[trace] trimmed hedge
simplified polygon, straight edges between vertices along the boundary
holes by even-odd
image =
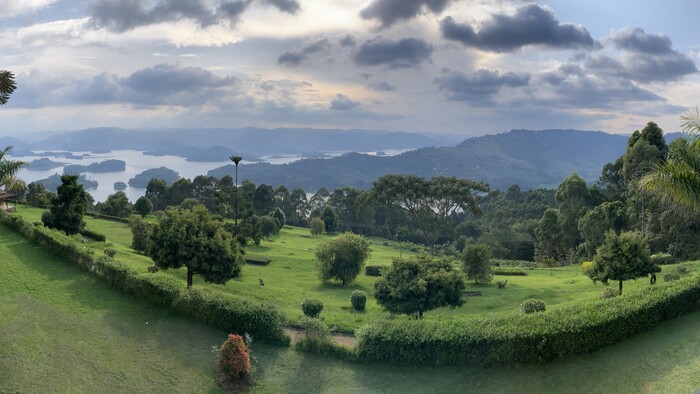
[[[43,227],[38,227],[16,215],[10,215],[0,211],[0,222],[19,232],[51,253],[70,261],[99,279],[128,294],[163,307],[171,308],[179,314],[228,332],[242,334],[247,333],[263,341],[285,345],[289,345],[290,339],[283,331],[284,319],[275,306],[271,304],[223,293],[202,287],[193,287],[188,291],[184,281],[162,273],[154,273],[142,274],[122,262],[105,255],[95,258],[93,251],[70,237],[58,231]]]
[[[497,267],[506,267],[529,268],[536,268],[540,265],[536,262],[521,260],[494,259],[491,259],[489,262],[492,266]]]
[[[375,265],[368,265],[366,266],[365,267],[365,275],[368,276],[373,276],[377,277],[381,276],[382,271],[384,267],[383,266]]]
[[[244,258],[246,264],[265,266],[269,265],[270,264],[272,260],[268,258],[262,257],[249,256],[245,255]]]
[[[499,267],[493,267],[491,272],[495,275],[506,276],[527,276],[527,272],[523,269],[522,268],[508,267],[503,268]]]
[[[659,253],[657,254],[651,255],[651,259],[654,264],[661,265],[672,264],[676,262],[677,260],[675,257],[670,254],[666,253]]]
[[[84,236],[99,242],[106,242],[106,236],[103,234],[93,231],[86,229],[80,233]]]
[[[534,313],[543,312],[546,310],[546,304],[542,301],[538,299],[529,299],[522,302],[519,308],[520,312],[526,314],[530,314]]]
[[[415,320],[405,317],[376,321],[358,331],[356,348],[359,360],[368,363],[407,364],[426,366],[455,365],[513,365],[523,363],[538,363],[571,355],[587,353],[616,343],[657,326],[661,322],[698,308],[700,297],[700,275],[692,275],[676,281],[647,287],[640,291],[605,300],[596,299],[574,303],[544,312],[526,315],[515,312],[499,314],[491,318],[453,321],[435,319]]]

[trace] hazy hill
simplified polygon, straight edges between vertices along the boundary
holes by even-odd
[[[284,165],[255,164],[239,167],[239,179],[249,179],[256,183],[283,184],[289,188],[301,187],[308,191],[314,191],[321,187],[332,188],[347,186],[368,188],[377,177],[390,173],[406,173],[426,177],[443,175],[480,180],[490,184],[492,188],[504,189],[513,184],[519,184],[522,188],[555,187],[569,174],[576,172],[590,182],[596,181],[604,164],[613,161],[624,153],[628,136],[605,134],[607,133],[570,130],[554,130],[536,131],[514,130],[508,133],[471,138],[453,147],[425,148],[391,157],[378,157],[353,153],[330,159],[307,159]],[[209,175],[220,176],[235,173],[232,165],[210,171]]]

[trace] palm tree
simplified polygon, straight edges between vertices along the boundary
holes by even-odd
[[[5,187],[9,185],[14,178],[18,171],[27,163],[20,161],[7,160],[6,157],[10,152],[12,150],[12,146],[8,146],[3,150],[0,151],[0,189]]]
[[[654,171],[643,178],[640,184],[642,189],[667,201],[695,210],[700,210],[700,113],[697,108],[688,111],[681,117],[683,129],[686,134],[686,140],[682,143],[675,144],[669,153],[665,162],[655,166]]]
[[[230,160],[234,162],[235,166],[235,183],[236,191],[235,200],[234,219],[234,223],[237,224],[238,216],[238,180],[237,182],[238,174],[238,166],[241,161],[242,161],[242,157],[238,156],[232,156],[231,155]]]

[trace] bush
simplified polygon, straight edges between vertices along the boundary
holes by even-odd
[[[593,264],[594,263],[590,261],[586,261],[581,264],[581,270],[584,275],[587,275]]]
[[[546,306],[544,302],[538,299],[529,299],[522,302],[520,306],[520,312],[524,314],[530,314],[538,312],[543,312],[546,310]]]
[[[113,258],[116,256],[117,252],[115,249],[111,248],[108,248],[104,250],[104,254],[111,258]]]
[[[341,281],[343,286],[352,283],[362,270],[369,255],[369,244],[365,238],[359,235],[351,233],[346,233],[327,241],[319,245],[315,252],[317,263],[318,278],[325,282],[335,279]]]
[[[616,289],[611,287],[605,286],[601,294],[601,298],[603,299],[607,299],[619,296],[619,290]]]
[[[681,275],[677,273],[668,273],[664,275],[664,281],[669,282],[678,281],[680,278],[681,280]]]
[[[299,318],[299,325],[301,329],[301,335],[297,342],[294,346],[297,350],[329,356],[341,359],[347,361],[352,361],[356,359],[356,353],[351,349],[336,343],[332,338],[330,329],[322,320],[305,316]]]
[[[84,236],[98,242],[106,242],[106,236],[103,234],[93,231],[86,229],[80,233]]]
[[[667,253],[657,253],[659,254],[655,254],[651,255],[651,259],[654,264],[661,265],[672,264],[676,262],[676,258],[674,258],[671,254]]]
[[[132,242],[131,247],[138,252],[142,253],[146,253],[148,251],[150,235],[151,235],[154,226],[148,223],[140,217],[137,217],[131,221],[129,225],[132,233]]]
[[[312,236],[316,236],[321,235],[324,231],[325,227],[325,223],[319,218],[315,218],[311,220],[310,225],[310,231]]]
[[[482,244],[474,244],[466,247],[462,255],[463,271],[466,275],[468,279],[473,280],[478,283],[487,283],[491,282],[493,275],[489,262],[491,259],[491,250],[489,246]]]
[[[149,273],[156,273],[160,271],[160,270],[157,266],[153,265],[151,267],[150,265],[147,269]]]
[[[324,306],[322,301],[314,298],[307,298],[303,300],[301,305],[304,315],[310,317],[314,318],[318,318]]]
[[[690,270],[685,266],[679,266],[675,268],[675,273],[681,276],[684,276],[689,274],[690,272]]]
[[[497,259],[492,259],[488,262],[493,266],[500,267],[507,267],[530,268],[538,268],[538,263],[531,261],[519,260]]]
[[[252,371],[249,353],[246,345],[241,335],[229,334],[227,340],[222,344],[217,362],[217,372],[221,372],[227,379],[239,379],[249,377]]]
[[[507,267],[503,268],[499,267],[494,267],[496,268],[492,268],[492,272],[494,275],[507,276],[527,276],[527,272],[524,269],[520,268]]]
[[[373,276],[377,277],[381,276],[381,273],[384,267],[383,266],[375,265],[367,265],[365,268],[365,275],[368,276]]]
[[[366,305],[367,297],[366,293],[362,291],[356,290],[351,295],[351,303],[354,311],[365,311]]]
[[[590,353],[656,327],[662,322],[696,309],[700,298],[700,275],[696,274],[674,282],[646,287],[627,296],[604,300],[594,299],[568,303],[546,312],[531,314],[521,314],[517,312],[498,314],[487,319],[479,318],[455,321],[444,319],[418,320],[400,316],[389,319],[376,320],[358,331],[356,349],[359,361],[388,364],[408,364],[424,366],[453,365],[475,365],[479,366],[500,365],[508,366],[526,363],[539,363],[572,355]]]

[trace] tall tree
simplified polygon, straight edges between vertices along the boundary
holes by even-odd
[[[199,205],[190,210],[168,209],[160,219],[158,225],[153,228],[150,238],[148,253],[158,267],[166,269],[171,268],[175,269],[185,266],[187,270],[187,284],[188,288],[192,286],[194,274],[201,275],[206,282],[222,284],[234,277],[240,275],[243,263],[243,259],[237,243],[229,233],[225,231],[221,222],[214,220],[204,206]]]
[[[126,195],[123,191],[119,191],[108,196],[107,200],[103,203],[98,203],[97,206],[98,211],[104,215],[117,217],[121,218],[125,218],[132,214],[133,207]]]
[[[561,231],[561,245],[566,252],[575,249],[580,242],[580,233],[578,229],[578,220],[583,217],[590,206],[590,194],[584,179],[574,173],[565,179],[560,185],[555,195],[556,200],[559,205],[559,215]]]
[[[61,178],[62,185],[57,188],[58,197],[51,202],[50,211],[45,213],[42,217],[42,221],[46,226],[63,231],[69,235],[80,233],[84,228],[85,224],[83,219],[86,209],[87,194],[84,190],[82,185],[78,184],[78,176],[70,175],[63,175]]]
[[[265,184],[260,184],[256,189],[254,194],[253,201],[253,207],[257,215],[266,215],[274,210],[275,206],[275,192],[272,186]]]
[[[146,189],[145,196],[147,198],[151,201],[154,211],[162,210],[166,208],[168,203],[167,198],[168,190],[169,188],[165,180],[152,178],[149,182]]]
[[[536,259],[539,261],[544,261],[550,259],[558,260],[561,255],[561,230],[558,210],[549,207],[544,213],[537,226],[536,233],[537,240],[536,247]]]
[[[319,245],[315,253],[319,278],[324,282],[334,279],[341,281],[343,286],[352,283],[359,274],[366,261],[369,256],[369,244],[365,238],[359,235],[350,233],[346,233],[327,241]]]
[[[12,150],[12,146],[9,146],[4,149],[0,151],[0,188],[4,189],[10,186],[17,173],[21,168],[27,164],[26,162],[12,160],[8,160],[6,156],[8,156]]]
[[[12,72],[5,70],[0,70],[0,105],[6,105],[11,95],[16,89],[17,86]]]

